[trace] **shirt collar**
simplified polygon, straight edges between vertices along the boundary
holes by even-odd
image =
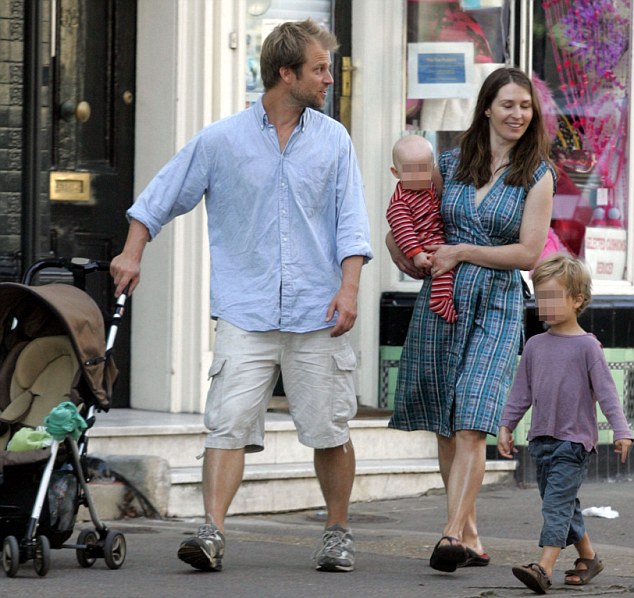
[[[264,108],[261,95],[254,104],[254,108],[258,122],[260,125],[261,130],[263,130],[269,125],[268,117]],[[310,116],[310,110],[307,108],[305,108],[300,117],[299,126],[302,132],[303,132],[309,120]]]

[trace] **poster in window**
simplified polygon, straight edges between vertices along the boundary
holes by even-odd
[[[408,43],[408,99],[420,99],[465,98],[472,97],[477,91],[474,84],[474,45],[470,42],[426,42],[424,43]]]

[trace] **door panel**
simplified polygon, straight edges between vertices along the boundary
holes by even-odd
[[[77,256],[108,261],[122,250],[127,230],[125,211],[133,201],[134,129],[136,0],[58,0],[53,63],[53,103],[50,248],[52,253],[61,257]],[[129,324],[130,312],[128,308],[125,321],[118,334],[115,355],[121,374],[113,401],[113,407],[129,406]],[[100,305],[112,313],[114,302],[112,281],[107,275],[90,281],[87,290]]]

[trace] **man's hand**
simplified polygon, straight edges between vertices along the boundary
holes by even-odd
[[[110,272],[115,284],[115,296],[117,297],[130,285],[128,293],[132,294],[140,280],[140,268],[142,255],[145,247],[149,239],[149,233],[147,228],[143,224],[136,220],[132,220],[129,227],[127,239],[122,253],[111,260],[110,268]]]
[[[136,260],[128,258],[124,252],[111,260],[110,268],[110,272],[115,284],[115,296],[119,297],[129,283],[130,286],[128,293],[130,296],[140,281],[140,262]]]
[[[357,317],[357,298],[361,271],[364,261],[364,256],[349,256],[342,261],[342,279],[341,286],[329,305],[326,316],[327,323],[332,320],[336,312],[338,312],[338,316],[334,326],[331,331],[331,336],[335,337],[340,336],[352,329]]]
[[[338,316],[335,325],[332,329],[330,336],[337,337],[352,329],[357,317],[357,293],[352,291],[347,291],[342,288],[334,297],[329,306],[326,317],[326,321],[331,321],[337,310]]]

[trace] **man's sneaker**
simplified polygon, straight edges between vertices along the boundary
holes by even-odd
[[[321,543],[314,555],[317,570],[336,572],[340,571],[345,572],[353,571],[355,562],[353,537],[350,531],[337,524],[326,529],[322,536]]]
[[[197,569],[205,571],[221,571],[225,545],[225,539],[223,534],[212,524],[205,524],[200,526],[197,535],[189,539],[182,542],[178,550],[178,558],[188,564]]]

